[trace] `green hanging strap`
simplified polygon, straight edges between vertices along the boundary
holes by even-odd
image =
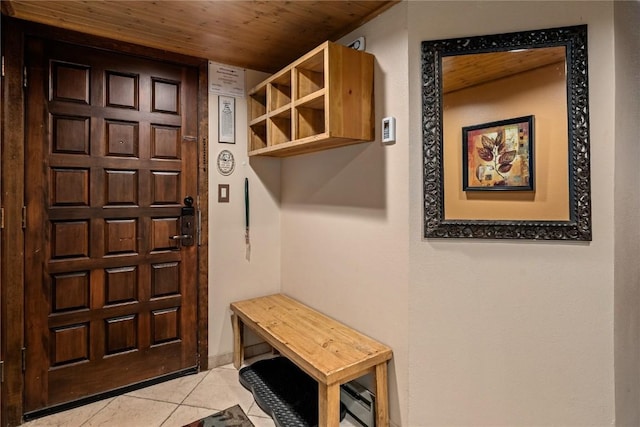
[[[250,253],[251,249],[250,240],[250,236],[249,229],[250,231],[249,218],[249,185],[248,178],[245,178],[244,198],[245,204],[245,235],[246,255],[246,259],[250,261]]]

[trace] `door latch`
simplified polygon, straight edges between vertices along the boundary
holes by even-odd
[[[181,207],[180,231],[181,234],[172,236],[171,239],[180,241],[182,246],[194,246],[195,218],[195,209],[192,205],[194,200],[191,196],[187,196],[184,200],[185,206]]]

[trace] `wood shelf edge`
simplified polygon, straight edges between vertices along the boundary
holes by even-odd
[[[346,138],[331,138],[333,137],[319,138],[316,135],[308,138],[297,140],[287,142],[255,150],[249,151],[248,156],[259,156],[285,157],[302,154],[310,153],[327,149],[372,142],[374,140],[357,140]]]
[[[267,116],[271,118],[272,117],[290,117],[291,115],[291,103],[282,106],[267,113]],[[287,110],[290,113],[286,114]]]
[[[322,88],[314,92],[296,100],[293,102],[294,107],[306,107],[308,103],[312,103],[322,97],[326,95],[326,88]],[[308,108],[313,108],[312,106]],[[324,101],[323,104],[324,106]]]
[[[253,126],[257,124],[265,123],[266,125],[267,114],[263,114],[253,119],[249,122],[249,126]]]

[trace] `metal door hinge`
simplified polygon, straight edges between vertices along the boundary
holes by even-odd
[[[5,75],[5,59],[4,54],[1,59],[1,74],[3,78]]]
[[[26,229],[27,217],[27,210],[26,206],[23,206],[22,209],[22,228],[25,229]]]
[[[3,383],[4,381],[4,361],[0,361],[0,383]]]
[[[21,350],[22,364],[22,372],[26,372],[26,349],[24,346]]]
[[[26,88],[27,88],[28,84],[28,70],[26,66],[25,66],[23,70],[23,87]]]
[[[0,207],[0,229],[4,229],[5,228],[5,224],[4,209],[3,207]]]

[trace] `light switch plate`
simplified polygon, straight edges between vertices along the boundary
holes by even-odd
[[[218,187],[218,202],[221,203],[228,203],[229,201],[229,194],[230,188],[229,184],[219,184]]]

